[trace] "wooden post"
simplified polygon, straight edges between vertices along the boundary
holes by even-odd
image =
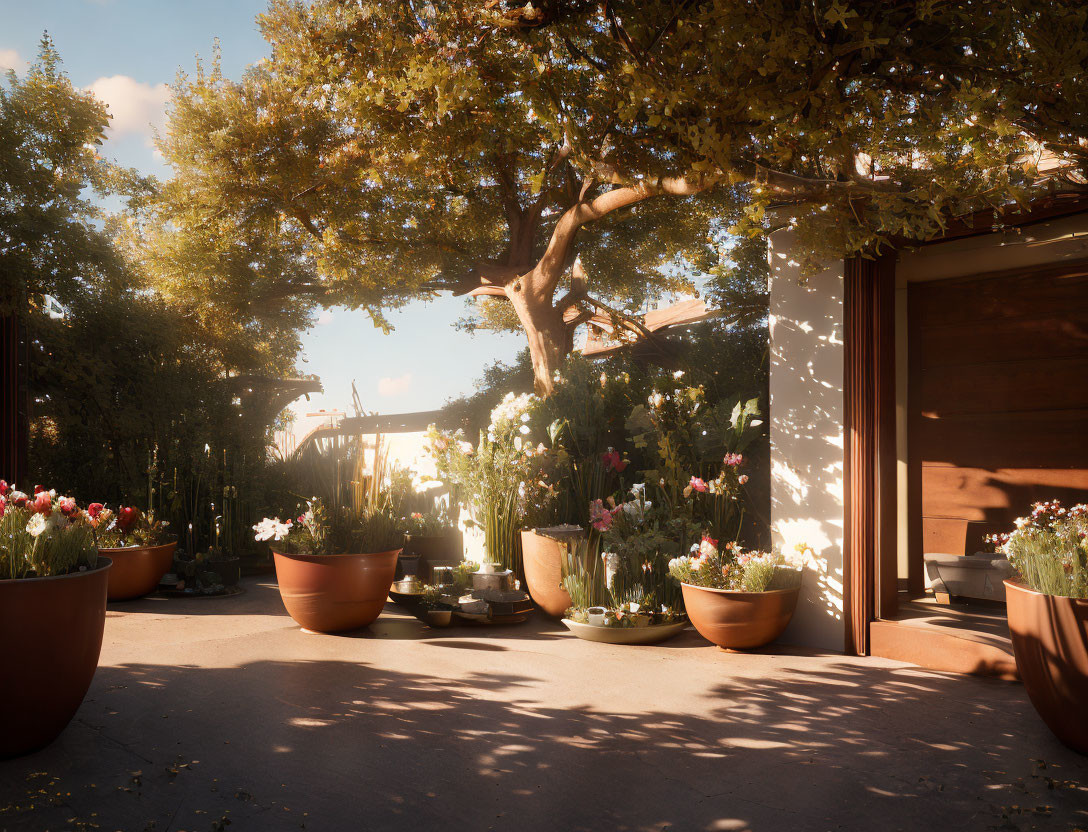
[[[846,613],[846,652],[858,655],[869,654],[869,623],[876,618],[894,615],[896,600],[896,504],[894,255],[868,260],[857,257],[846,260],[844,276],[844,405],[845,471],[844,590]]]

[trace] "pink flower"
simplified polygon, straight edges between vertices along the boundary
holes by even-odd
[[[727,453],[723,460],[724,464],[728,466],[737,467],[743,463],[743,455],[738,453]]]
[[[708,487],[705,481],[700,478],[693,476],[690,481],[689,486],[692,490],[700,493],[708,491]]]
[[[601,499],[596,499],[590,505],[590,519],[591,523],[595,529],[602,532],[608,530],[611,526],[613,522],[613,512],[605,506]]]
[[[7,503],[6,497],[2,494],[0,494],[0,517],[3,517],[6,511]]]
[[[45,488],[41,485],[35,485],[34,488],[34,494],[37,495],[45,491]]]
[[[6,496],[12,490],[10,485],[8,484],[6,480],[0,479],[0,496]]]
[[[52,510],[52,496],[49,491],[42,490],[36,490],[32,508],[35,513],[46,514],[50,514]],[[41,486],[36,486],[37,489]]]
[[[620,453],[611,447],[607,452],[602,455],[602,461],[607,471],[615,471],[619,473],[623,472],[629,463],[621,458]]]
[[[62,497],[58,499],[58,507],[61,513],[67,517],[71,517],[78,512],[78,507],[74,498],[70,497]]]
[[[102,503],[92,503],[88,505],[87,512],[89,516],[92,520],[97,520],[105,507]]]
[[[749,480],[749,476],[745,474],[738,477],[738,482],[742,485],[746,484]]]

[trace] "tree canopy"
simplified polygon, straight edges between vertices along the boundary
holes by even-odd
[[[342,304],[366,309],[382,324],[381,310],[436,291],[470,292],[507,301],[527,335],[538,389],[545,393],[576,327],[594,313],[616,314],[670,288],[682,288],[695,269],[712,263],[724,217],[746,236],[764,233],[771,205],[797,228],[806,265],[940,234],[951,216],[1026,201],[1045,189],[1084,187],[1088,11],[1075,0],[983,0],[882,2],[709,0],[470,2],[273,0],[260,22],[273,54],[232,83],[213,65],[179,81],[163,152],[177,174],[167,187],[167,218],[181,232],[203,237],[231,267],[216,276],[255,304]],[[1043,160],[1062,166],[1047,175]]]

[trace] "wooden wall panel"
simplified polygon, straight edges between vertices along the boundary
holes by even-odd
[[[976,551],[984,534],[1004,530],[1035,501],[1055,497],[1067,502],[1088,500],[1088,262],[1082,262],[908,286],[909,353],[908,405],[912,567],[929,546],[949,546],[955,554]],[[937,535],[937,529],[950,528],[953,521],[967,521],[962,548],[956,548],[958,536]]]

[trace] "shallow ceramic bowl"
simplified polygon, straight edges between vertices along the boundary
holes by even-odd
[[[638,645],[659,643],[677,635],[686,628],[688,621],[638,627],[598,626],[562,618],[562,623],[576,636],[585,640],[600,643]]]

